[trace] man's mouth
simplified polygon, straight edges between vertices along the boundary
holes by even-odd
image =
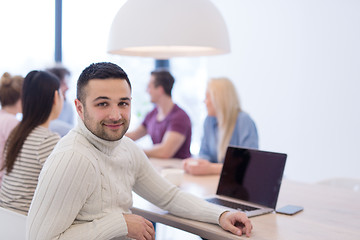
[[[103,125],[111,129],[115,129],[113,130],[118,129],[125,123],[104,123]]]

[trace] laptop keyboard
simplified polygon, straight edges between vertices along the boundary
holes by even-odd
[[[251,211],[259,209],[259,208],[254,207],[238,203],[232,202],[217,198],[208,198],[210,199],[205,199],[209,202],[223,206],[224,206],[235,209],[239,209],[243,211]]]

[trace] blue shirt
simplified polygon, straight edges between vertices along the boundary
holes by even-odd
[[[55,119],[50,122],[49,129],[53,132],[58,133],[60,136],[61,137],[65,136],[73,127],[69,124],[66,122],[59,119]]]
[[[258,148],[258,135],[256,126],[254,122],[248,114],[244,112],[239,112],[233,134],[230,141],[229,145],[252,148]],[[207,116],[204,122],[204,131],[199,154],[199,157],[205,159],[209,160],[210,162],[217,163],[217,157],[218,135],[218,125],[216,117]]]
[[[50,124],[49,128],[52,132],[56,132],[57,133],[62,137],[64,136],[73,128],[74,124],[74,114],[71,103],[67,102],[69,101],[64,101],[63,107],[61,112],[58,118],[50,122]]]
[[[72,103],[68,102],[69,101],[64,101],[62,110],[58,118],[60,120],[67,123],[68,124],[72,127],[74,126],[74,114],[73,107]]]

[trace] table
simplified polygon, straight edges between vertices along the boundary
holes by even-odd
[[[321,240],[342,239],[356,240],[360,239],[360,192],[350,191],[352,190],[314,184],[307,184],[284,179],[281,188],[277,205],[279,207],[289,204],[304,206],[304,211],[292,216],[273,213],[268,214],[251,218],[252,223],[254,227],[251,238],[256,240],[283,239]],[[138,196],[134,196],[134,206],[132,209],[133,213],[140,215],[152,221],[157,222],[187,231],[211,240],[225,239],[248,239],[244,236],[238,237],[221,229],[219,226],[186,219],[174,216],[165,211],[160,209]],[[200,197],[213,194],[216,192],[219,176],[192,176],[184,173],[184,178],[180,188],[185,191],[190,192]],[[152,164],[159,170],[169,167],[176,168],[181,168],[181,161],[177,160],[167,160],[151,159]]]

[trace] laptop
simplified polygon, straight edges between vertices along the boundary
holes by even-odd
[[[229,146],[227,150],[216,194],[217,195],[205,200],[228,208],[245,212],[249,218],[251,217],[269,213],[275,210],[282,180],[287,155],[283,153],[270,152],[253,149],[239,147]]]

